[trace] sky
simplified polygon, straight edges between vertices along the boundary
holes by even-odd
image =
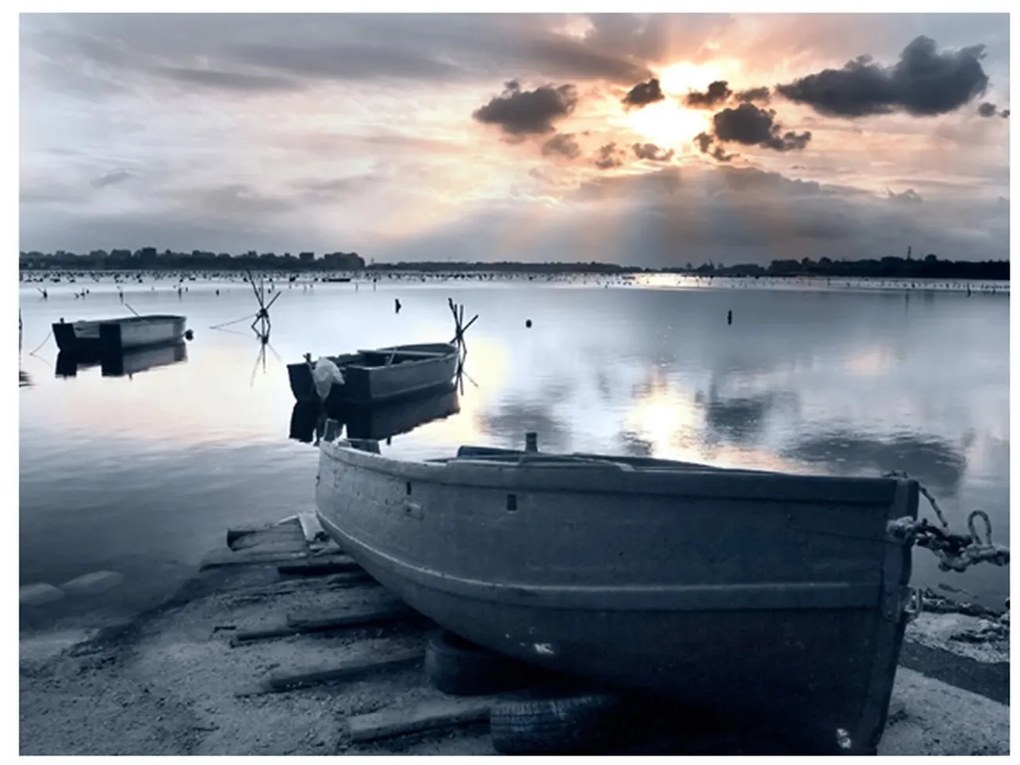
[[[432,260],[601,261],[653,267],[770,262],[774,259],[854,258],[934,254],[954,260],[1007,259],[1009,235],[1009,22],[1007,14],[568,14],[23,14],[20,19],[20,250],[52,252],[153,246],[162,251],[357,252],[368,261]]]

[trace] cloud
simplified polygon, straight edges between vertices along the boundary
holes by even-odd
[[[726,81],[715,81],[710,84],[705,92],[691,91],[686,97],[685,101],[687,105],[697,108],[710,108],[726,101],[733,94]]]
[[[675,155],[672,149],[668,151],[652,143],[636,143],[631,146],[635,156],[641,159],[659,162],[664,162],[668,161]]]
[[[774,110],[763,110],[745,101],[737,107],[724,109],[713,116],[714,137],[717,141],[732,142],[768,148],[783,152],[796,149],[803,149],[811,138],[810,130],[799,134],[792,131],[781,133],[781,127],[774,121],[775,115]]]
[[[155,73],[182,83],[232,91],[249,92],[295,90],[301,87],[299,83],[291,79],[277,76],[249,74],[229,71],[175,67],[158,67],[151,70]]]
[[[302,77],[372,80],[383,78],[430,79],[444,79],[461,73],[461,67],[444,60],[430,52],[385,45],[356,43],[292,46],[261,42],[236,44],[225,50],[226,55],[234,60],[263,68],[271,68]]]
[[[890,67],[875,64],[869,55],[859,56],[838,70],[828,69],[776,87],[776,91],[790,100],[809,105],[822,114],[849,117],[855,117],[903,111],[916,116],[930,116],[953,111],[985,91],[989,79],[979,63],[985,54],[984,45],[976,45],[953,51],[937,52],[935,40],[919,35],[903,50],[897,63]]]
[[[522,91],[518,82],[513,80],[506,83],[504,92],[473,113],[473,117],[479,122],[498,125],[506,134],[517,137],[552,132],[554,128],[551,122],[571,114],[577,102],[576,88],[568,83],[557,87],[546,85],[531,91]]]
[[[575,159],[580,155],[581,150],[575,138],[573,133],[559,133],[548,140],[542,145],[541,150],[543,156],[560,156],[570,159]]]
[[[983,117],[990,117],[999,116],[1003,118],[1008,118],[1010,114],[1010,110],[1006,109],[1000,111],[994,103],[984,102],[978,106],[978,114]]]
[[[522,45],[521,55],[516,58],[520,61],[531,60],[539,64],[546,71],[562,76],[603,79],[618,83],[629,82],[649,76],[650,72],[645,66],[618,56],[598,51],[589,44],[559,34],[549,34],[533,40],[525,40]]]
[[[910,204],[919,204],[923,202],[923,198],[912,188],[898,194],[887,189],[887,196],[891,201]]]
[[[727,154],[721,146],[716,144],[713,136],[704,132],[700,132],[694,139],[702,153],[708,154],[721,162],[729,162],[735,155],[733,154]]]
[[[968,188],[915,205],[891,204],[886,194],[801,180],[748,167],[699,163],[683,166],[671,165],[646,173],[602,172],[573,191],[558,194],[559,204],[550,206],[538,201],[523,207],[492,203],[463,208],[456,219],[402,242],[383,242],[372,245],[373,257],[390,260],[471,257],[471,243],[483,238],[493,243],[487,257],[492,260],[591,260],[631,263],[656,267],[711,260],[718,264],[754,263],[767,264],[774,259],[818,258],[820,251],[835,260],[903,255],[905,241],[925,242],[924,251],[955,259],[1000,259],[1008,257],[1009,229],[1008,215],[1001,202],[976,197]]]
[[[594,163],[596,167],[602,170],[612,169],[621,166],[625,155],[624,151],[618,148],[614,141],[602,146],[598,151],[597,157]]]
[[[759,87],[751,88],[736,93],[735,98],[739,101],[758,101],[767,104],[770,100],[770,89],[766,86]]]
[[[634,86],[625,96],[622,100],[627,108],[634,107],[641,107],[657,101],[663,100],[664,96],[661,90],[659,80],[654,77],[647,82],[641,82]]]
[[[121,169],[106,174],[91,181],[91,185],[96,188],[103,188],[121,183],[133,177],[133,174]]]

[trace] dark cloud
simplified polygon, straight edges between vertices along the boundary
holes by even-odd
[[[713,116],[714,136],[718,141],[733,142],[784,151],[803,149],[811,138],[810,130],[799,134],[792,131],[781,132],[781,127],[774,121],[775,111],[760,109],[752,104],[745,102],[736,107],[724,109]]]
[[[96,188],[103,188],[121,183],[133,177],[133,174],[121,169],[106,174],[91,181],[91,185]]]
[[[657,101],[663,100],[664,96],[661,90],[659,80],[654,77],[648,81],[639,83],[632,88],[625,96],[622,100],[627,108],[634,107],[641,107]]]
[[[916,116],[930,116],[953,111],[985,91],[989,79],[979,63],[985,54],[983,44],[952,51],[937,52],[935,40],[919,35],[903,50],[897,63],[890,67],[875,64],[869,55],[859,56],[838,70],[828,69],[776,87],[776,91],[788,99],[811,106],[820,113],[839,116],[854,117],[888,113],[901,110]]]
[[[1009,109],[999,110],[995,104],[987,102],[979,104],[978,110],[978,114],[983,117],[990,117],[999,116],[1003,118],[1008,118],[1010,113]]]
[[[543,156],[560,156],[570,159],[575,159],[580,155],[581,150],[575,138],[573,133],[559,133],[548,140],[543,144],[541,149]]]
[[[697,135],[694,139],[702,153],[708,154],[721,162],[729,162],[735,155],[733,154],[727,154],[721,146],[715,143],[714,137],[708,133],[702,132]]]
[[[911,188],[899,194],[895,193],[890,190],[887,190],[887,196],[891,201],[910,204],[918,204],[923,202],[923,198]]]
[[[762,86],[748,89],[735,93],[735,98],[739,101],[747,101],[751,102],[758,101],[767,104],[770,100],[770,89],[766,86]]]
[[[685,101],[687,105],[697,108],[710,108],[725,102],[732,94],[727,82],[725,81],[715,81],[710,84],[705,92],[691,91],[686,97]]]
[[[668,161],[675,155],[672,149],[667,151],[653,143],[636,143],[631,146],[635,155],[640,159],[662,162]]]
[[[506,83],[504,92],[473,113],[473,117],[480,122],[497,125],[508,135],[520,137],[529,134],[539,134],[551,132],[555,129],[551,122],[571,114],[577,102],[576,88],[570,84],[554,87],[550,85],[540,87],[532,91],[522,91],[518,82],[514,80]]]
[[[615,142],[611,142],[599,148],[595,162],[595,166],[602,170],[612,169],[622,165],[625,155],[624,151],[618,148]]]
[[[251,74],[218,70],[171,67],[158,67],[151,70],[155,73],[182,83],[232,91],[249,92],[295,90],[301,85],[292,79],[276,76]]]

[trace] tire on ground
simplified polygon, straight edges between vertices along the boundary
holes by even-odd
[[[453,695],[476,695],[492,693],[519,688],[535,679],[536,670],[526,664],[485,649],[446,631],[441,631],[431,635],[426,646],[425,661],[425,673],[431,684],[440,691]]]
[[[490,715],[490,727],[493,746],[499,753],[529,755],[581,753],[595,753],[611,748],[627,739],[633,715],[625,696],[612,693],[582,693],[575,695],[551,695],[547,697],[527,697],[501,700],[493,705]]]

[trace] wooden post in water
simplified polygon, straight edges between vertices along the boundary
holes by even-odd
[[[525,434],[526,438],[525,452],[538,452],[537,439],[537,432],[528,432]]]

